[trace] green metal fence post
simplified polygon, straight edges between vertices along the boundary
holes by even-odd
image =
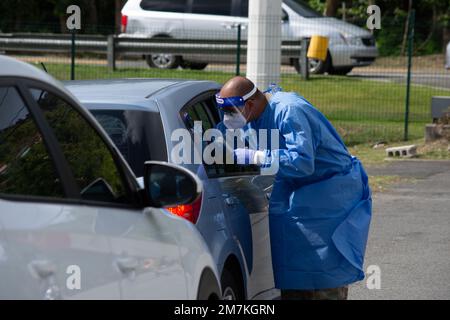
[[[413,51],[415,20],[415,10],[413,9],[410,14],[409,19],[408,42],[408,51],[407,80],[406,91],[405,112],[404,135],[404,140],[407,141],[408,139],[409,114],[410,104],[410,99],[411,79],[412,57]]]
[[[76,31],[72,29],[71,34],[71,80],[75,80],[75,35]]]
[[[237,44],[236,63],[236,76],[239,76],[240,74],[240,64],[241,46],[241,24],[238,24],[237,27]]]

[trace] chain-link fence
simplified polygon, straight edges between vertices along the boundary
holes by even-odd
[[[402,39],[402,52],[388,55],[376,48],[383,45],[386,50],[386,43],[377,43],[376,34],[370,33],[360,21],[360,27],[340,20],[328,18],[306,18],[297,23],[283,16],[282,26],[281,75],[280,86],[286,91],[295,91],[302,95],[328,117],[348,144],[373,143],[423,137],[425,124],[431,122],[430,107],[432,96],[450,96],[450,73],[444,67],[444,53],[415,56],[415,49],[421,46],[424,39],[414,38],[413,29],[424,27],[424,22],[418,23],[411,16],[408,23],[401,21],[401,28],[406,26],[408,30]],[[122,78],[174,78],[210,80],[222,83],[236,74],[246,75],[247,22],[238,20],[220,21],[176,20],[150,23],[128,16],[124,22],[124,33],[113,35],[19,33],[15,32],[0,34],[0,52],[34,64],[61,80],[76,80]],[[302,50],[307,50],[302,41],[316,34],[328,34],[328,49],[325,61],[309,59],[308,63],[309,79],[301,75],[301,60]],[[382,29],[399,28],[399,21],[383,21]]]

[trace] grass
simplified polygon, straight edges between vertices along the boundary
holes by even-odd
[[[295,91],[301,94],[326,115],[337,129],[347,144],[352,145],[364,143],[373,143],[381,141],[400,141],[403,137],[404,123],[405,95],[406,89],[404,84],[368,80],[337,76],[314,76],[308,81],[303,80],[296,74],[283,75],[280,84],[285,91]],[[76,70],[76,80],[92,79],[128,78],[147,77],[212,80],[223,83],[235,74],[233,72],[181,70],[163,70],[136,68],[121,68],[111,72],[106,66],[77,65]],[[417,139],[423,136],[425,124],[430,121],[430,107],[431,97],[437,95],[449,95],[450,91],[446,90],[413,85],[411,90],[410,119],[409,131],[411,139]],[[67,80],[70,75],[70,66],[66,64],[49,63],[45,65],[50,73],[60,80]]]
[[[362,144],[353,146],[349,148],[349,151],[360,159],[365,166],[381,166],[386,165],[392,161],[401,161],[399,160],[395,160],[385,161],[386,157],[385,148],[390,147],[399,146],[407,144],[414,144],[418,146],[418,156],[414,159],[425,160],[450,160],[449,142],[444,140],[438,141],[431,143],[425,144],[423,138],[405,142],[397,142],[375,149],[369,144]],[[388,191],[393,184],[412,182],[416,179],[396,176],[381,175],[379,176],[369,176],[369,180],[371,187],[374,192],[383,192]]]
[[[450,160],[450,143],[444,140],[439,140],[441,141],[436,141],[432,143],[424,144],[419,145],[418,150],[419,158],[421,159],[444,160]]]
[[[375,149],[368,143],[353,146],[349,148],[349,151],[360,159],[364,165],[371,166],[385,165],[394,160],[386,161],[386,154],[385,149],[389,147],[393,147],[405,145],[415,145],[418,147],[417,152],[417,157],[413,159],[428,160],[450,160],[450,150],[448,152],[449,142],[443,140],[425,144],[424,139],[423,138],[404,142],[395,142]]]

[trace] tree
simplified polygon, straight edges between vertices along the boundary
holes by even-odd
[[[340,0],[327,0],[326,3],[325,13],[324,13],[326,16],[335,17],[337,14],[340,2]]]
[[[410,20],[413,2],[414,1],[410,0],[408,2],[408,6],[407,13],[408,11],[406,22],[405,20],[405,25],[402,43],[401,51],[401,55],[405,55],[406,45],[407,43],[410,26]]]
[[[122,9],[125,2],[124,0],[115,0],[115,29],[117,33],[120,33],[121,31],[121,9]]]

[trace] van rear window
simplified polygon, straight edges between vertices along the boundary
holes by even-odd
[[[178,12],[186,12],[187,10],[187,4],[188,0],[169,0],[171,1],[163,0],[142,0],[140,4],[140,5],[143,10],[152,11]]]

